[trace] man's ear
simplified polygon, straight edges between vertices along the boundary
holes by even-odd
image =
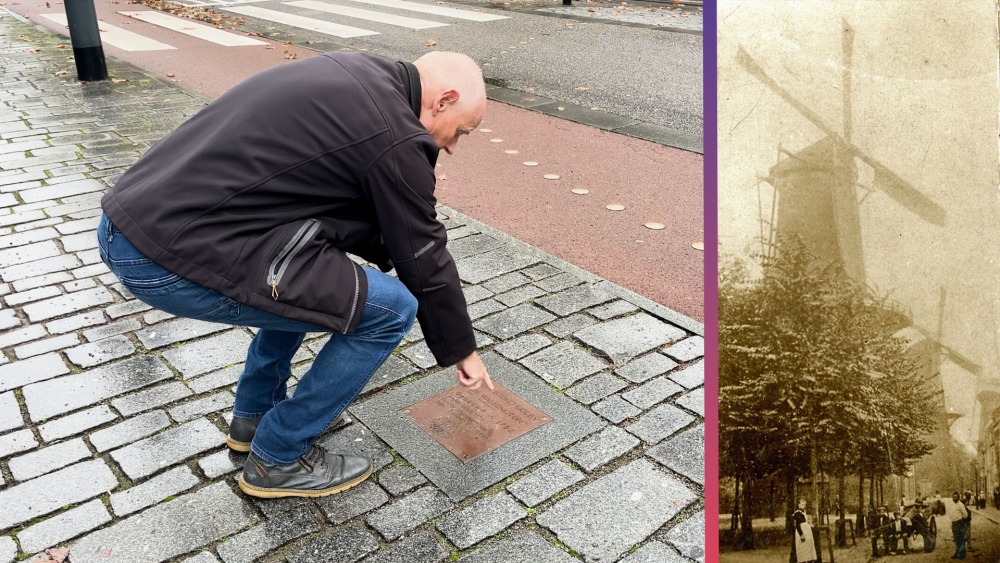
[[[460,96],[459,91],[452,89],[441,92],[436,98],[435,103],[435,112],[443,112],[449,106],[457,102]]]

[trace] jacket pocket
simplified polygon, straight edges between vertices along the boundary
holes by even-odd
[[[278,285],[292,260],[316,234],[320,227],[318,219],[309,219],[297,230],[293,236],[269,264],[267,282],[271,289],[271,295],[273,299],[277,300],[279,296]]]

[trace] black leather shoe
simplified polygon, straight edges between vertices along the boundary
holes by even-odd
[[[330,454],[321,446],[314,445],[304,455],[294,462],[284,465],[270,464],[251,452],[237,481],[240,489],[248,495],[263,498],[274,498],[294,496],[303,497],[320,497],[334,494],[348,489],[366,480],[372,473],[371,463],[364,457]]]
[[[251,451],[251,444],[261,417],[255,418],[240,418],[234,417],[229,427],[229,434],[226,442],[230,449],[238,452],[245,453]],[[345,419],[345,414],[341,413],[324,432],[332,429],[336,429],[349,424],[349,419]]]

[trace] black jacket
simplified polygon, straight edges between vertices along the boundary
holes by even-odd
[[[440,365],[449,366],[475,351],[475,340],[454,261],[446,248],[446,228],[436,219],[434,166],[440,149],[418,120],[420,95],[416,67],[357,53],[328,53],[263,71],[234,87],[152,147],[101,200],[109,218],[141,252],[166,269],[254,308],[350,334],[356,328],[367,293],[366,276],[344,252],[355,254],[386,269],[395,266],[400,279],[419,301],[418,317],[428,344]]]

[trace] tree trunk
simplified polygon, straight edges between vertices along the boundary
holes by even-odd
[[[740,485],[741,481],[739,476],[737,476],[736,481],[734,499],[734,503],[731,520],[731,527],[730,529],[734,531],[738,529],[738,523],[740,511]]]
[[[796,476],[790,464],[786,469],[786,496],[785,519],[785,526],[786,534],[791,534],[794,529],[793,516],[796,505],[795,482]]]
[[[856,520],[857,535],[861,535],[864,534],[865,528],[865,513],[866,515],[864,500],[864,478],[863,471],[859,465],[858,477],[859,481],[858,500],[858,510]]]
[[[817,446],[815,433],[811,435],[810,452],[810,469],[812,481],[813,497],[814,522],[821,523],[820,500],[819,475]]]
[[[753,515],[753,504],[752,500],[753,482],[753,478],[747,478],[743,486],[743,496],[741,520],[742,528],[742,550],[754,550],[754,543],[752,523]]]
[[[775,493],[775,482],[773,476],[769,478],[769,518],[770,522],[775,522],[776,518]]]

